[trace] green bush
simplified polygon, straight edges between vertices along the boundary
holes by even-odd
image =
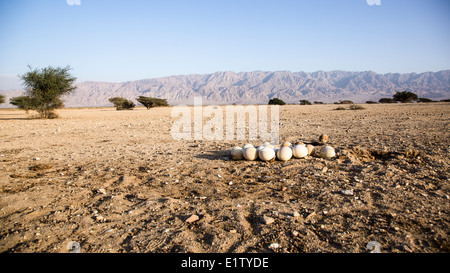
[[[121,97],[114,97],[109,99],[110,102],[113,103],[116,108],[116,110],[133,110],[135,106],[134,102],[131,101]]]
[[[270,99],[268,103],[270,105],[285,105],[286,103],[280,99],[276,98],[272,98],[274,99]]]
[[[396,101],[399,101],[403,103],[406,103],[418,100],[418,96],[414,93],[408,91],[404,91],[402,92],[395,92],[397,93],[393,95],[393,99]]]
[[[300,105],[310,105],[313,104],[309,101],[307,100],[300,100]]]
[[[379,101],[379,103],[396,103],[396,101],[394,99],[390,98],[381,98]]]
[[[418,97],[417,102],[427,103],[434,102],[433,100],[426,98],[419,98]]]
[[[0,104],[4,103],[5,101],[5,96],[1,94],[0,95]]]

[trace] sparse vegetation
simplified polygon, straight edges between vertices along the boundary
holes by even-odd
[[[408,91],[404,91],[402,92],[395,92],[397,93],[393,95],[393,99],[396,101],[398,101],[403,103],[407,103],[418,100],[418,96],[414,93]]]
[[[363,110],[366,108],[362,107],[364,106],[358,105],[353,104],[349,106],[349,110]]]
[[[286,103],[282,100],[278,98],[272,98],[274,99],[270,99],[268,103],[270,105],[285,105]]]
[[[64,106],[61,96],[72,93],[77,88],[72,85],[76,79],[68,72],[72,69],[68,66],[64,68],[54,68],[50,66],[42,69],[32,69],[30,66],[30,71],[20,77],[24,82],[26,89],[24,96],[15,97],[10,99],[10,103],[28,112],[30,110],[34,110],[38,112],[40,118],[56,118],[58,117],[54,110]]]
[[[436,102],[432,100],[427,98],[419,98],[418,97],[417,102],[427,103]]]
[[[335,110],[347,110],[347,108],[341,106],[334,109]]]
[[[361,110],[366,109],[363,106],[359,105],[351,104],[350,106],[346,108],[347,107],[340,106],[334,109],[335,110]]]
[[[4,103],[5,101],[5,96],[1,94],[0,95],[0,104]]]
[[[366,104],[377,104],[377,102],[373,101],[366,101]]]
[[[353,101],[347,100],[340,100],[338,104],[353,104]]]
[[[17,96],[19,97],[14,97],[10,99],[10,104],[11,104],[17,107],[22,110],[24,110],[28,113],[29,110],[32,110],[32,106],[31,108],[32,103],[31,98],[28,96]]]
[[[314,101],[314,104],[325,104],[323,102],[319,101]]]
[[[310,105],[313,104],[309,101],[307,100],[300,100],[300,105]]]
[[[155,98],[142,96],[139,96],[136,100],[140,103],[142,104],[148,109],[155,107],[169,106],[166,99]]]
[[[134,102],[131,101],[121,97],[114,97],[109,99],[110,102],[113,103],[116,108],[116,110],[133,110],[135,106]]]
[[[379,101],[379,103],[397,103],[394,99],[390,98],[381,98]]]

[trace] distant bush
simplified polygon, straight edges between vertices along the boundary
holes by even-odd
[[[339,104],[353,104],[353,102],[354,101],[346,100],[341,101],[340,99]]]
[[[0,104],[4,103],[5,101],[5,96],[1,94],[0,95]]]
[[[334,109],[335,110],[347,110],[347,108],[341,106]]]
[[[373,101],[366,101],[366,104],[377,104],[377,102]]]
[[[340,106],[334,109],[335,110],[361,110],[366,109],[360,105],[357,105],[353,104],[351,105],[347,108],[342,106]]]
[[[442,102],[450,102],[450,99],[444,99],[442,100],[440,101]]]
[[[418,102],[427,103],[434,102],[436,102],[432,100],[427,98],[418,98],[417,101]]]
[[[307,100],[300,100],[300,105],[311,105],[311,102]]]
[[[314,104],[325,104],[323,102],[319,101],[314,101]]]
[[[349,106],[349,110],[361,110],[365,109],[364,107],[360,105],[355,105],[353,104]]]
[[[404,91],[402,92],[395,92],[397,93],[393,95],[393,99],[396,101],[399,101],[403,103],[406,103],[418,100],[418,96],[414,93],[408,91]]]
[[[116,110],[133,110],[135,106],[134,102],[131,101],[121,97],[115,97],[108,100],[112,103],[113,103],[116,108]]]
[[[274,99],[270,99],[268,103],[270,105],[284,105],[286,104],[283,100],[276,98],[272,98]]]
[[[379,101],[379,103],[396,103],[396,101],[394,99],[390,98],[381,98]]]

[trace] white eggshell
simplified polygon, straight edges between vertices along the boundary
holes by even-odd
[[[283,142],[281,146],[282,147],[290,147],[293,145],[291,143],[286,141],[287,142]]]
[[[269,161],[273,159],[274,159],[275,155],[275,151],[271,148],[265,147],[263,149],[259,150],[259,152],[258,154],[260,159],[264,161]]]
[[[258,157],[258,152],[256,148],[254,147],[249,147],[243,150],[243,155],[246,160],[248,160],[252,161],[257,159]]]
[[[303,158],[307,156],[308,155],[308,151],[305,145],[295,145],[293,149],[293,156],[297,158]]]
[[[292,158],[293,152],[291,148],[289,147],[281,147],[277,152],[277,157],[279,160],[286,161]]]
[[[306,146],[306,147],[308,151],[308,155],[314,155],[315,151],[315,147],[313,145],[309,144],[307,145]]]
[[[328,145],[326,145],[322,147],[320,151],[320,157],[325,158],[331,158],[336,156],[336,154],[334,148]]]
[[[243,149],[241,147],[237,146],[231,149],[231,158],[234,160],[242,160],[244,158],[243,155]]]
[[[270,142],[266,141],[267,142],[263,142],[259,147],[265,147],[274,149],[274,147],[271,143],[270,145]]]
[[[247,143],[243,145],[242,148],[244,150],[249,147],[254,147],[251,143]]]

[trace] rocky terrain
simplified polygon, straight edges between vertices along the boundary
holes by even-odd
[[[390,97],[398,91],[412,91],[420,96],[436,100],[448,99],[450,92],[450,70],[436,72],[416,73],[401,74],[397,73],[379,74],[374,72],[320,71],[310,73],[285,71],[271,72],[258,71],[237,73],[230,71],[199,75],[189,75],[175,76],[118,83],[94,82],[81,82],[77,84],[78,89],[74,94],[66,98],[66,106],[70,107],[109,106],[108,98],[119,96],[134,100],[141,95],[153,97],[166,98],[171,105],[184,104],[193,104],[193,97],[202,95],[204,104],[266,104],[272,98],[277,97],[288,103],[298,104],[300,99],[306,99],[312,101],[333,102],[341,100],[352,100],[356,102],[364,102],[368,100],[376,101],[384,97]],[[0,91],[9,98],[20,95],[22,91],[18,90]],[[3,103],[2,107],[13,107]]]
[[[173,140],[170,133],[173,121],[170,107],[147,110],[140,108],[130,111],[119,111],[109,108],[59,110],[60,119],[48,120],[28,119],[23,111],[0,109],[0,252],[68,252],[70,247],[79,245],[80,252],[279,252],[284,253],[321,252],[367,252],[366,245],[372,241],[379,242],[382,252],[449,252],[449,125],[450,105],[445,103],[431,104],[364,105],[364,110],[334,111],[335,105],[289,106],[280,107],[280,140],[293,142],[315,142],[320,134],[327,133],[338,154],[332,159],[310,157],[283,162],[233,161],[229,157],[232,146],[245,144],[246,140],[216,141]],[[264,140],[254,140],[253,144],[258,145]]]

